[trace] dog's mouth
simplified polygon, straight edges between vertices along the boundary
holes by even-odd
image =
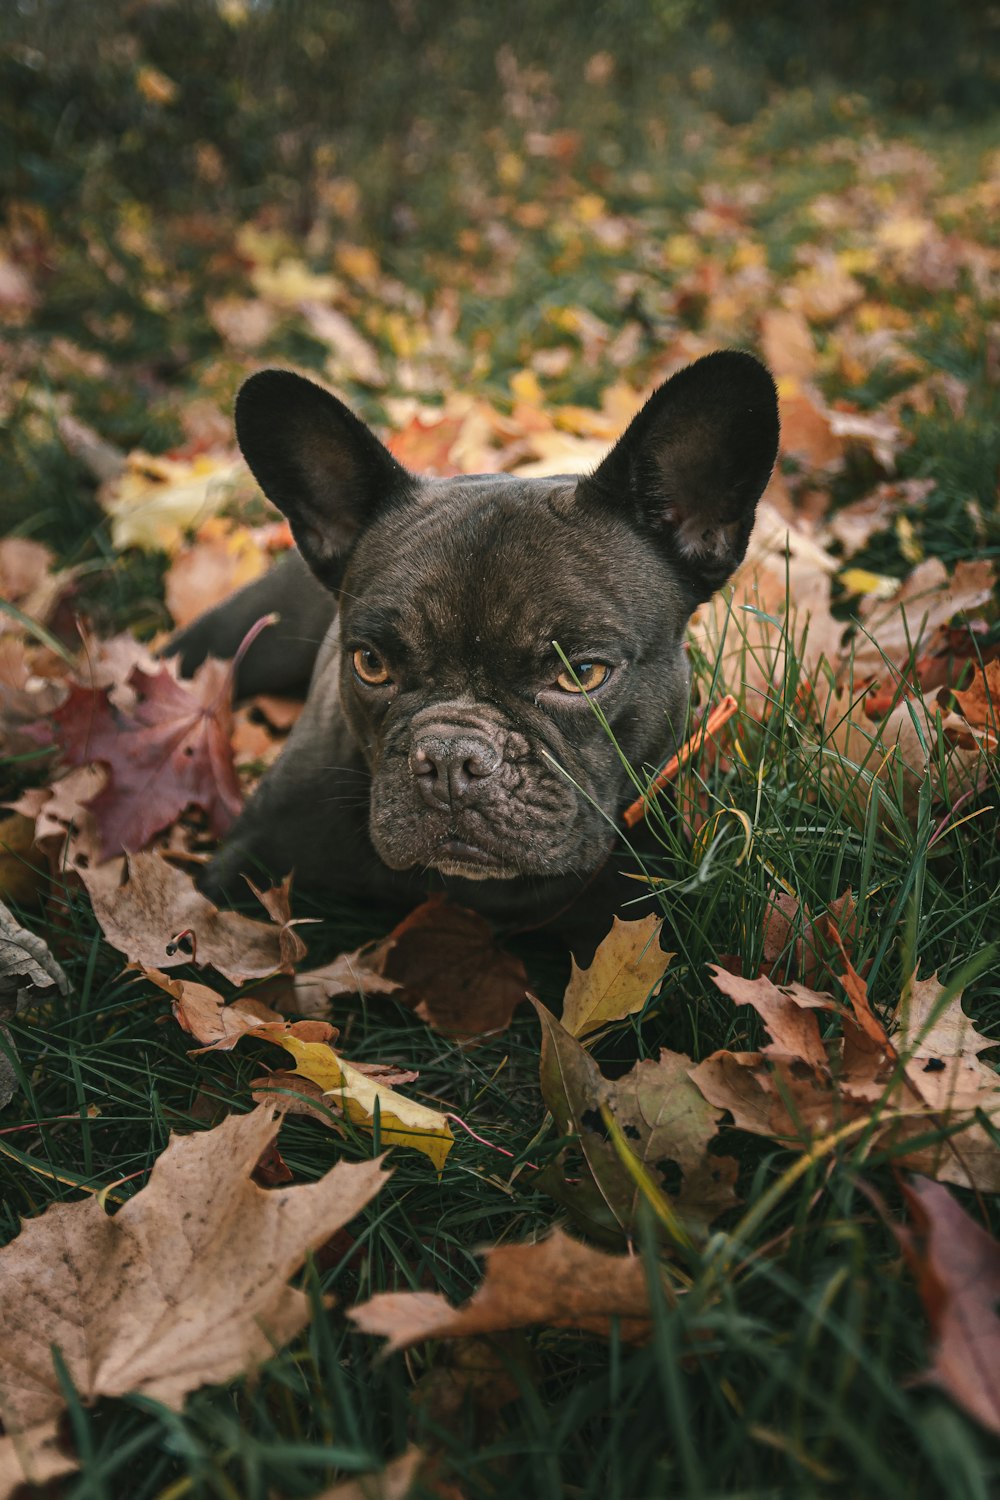
[[[455,836],[449,836],[437,848],[429,863],[441,873],[447,876],[457,876],[468,879],[515,879],[519,872],[508,865],[494,852]]]

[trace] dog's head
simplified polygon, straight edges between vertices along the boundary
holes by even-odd
[[[614,839],[614,821],[632,790],[626,766],[660,761],[682,734],[689,690],[682,637],[692,610],[725,581],[744,555],[756,504],[774,464],[778,435],[776,392],[768,371],[748,354],[721,351],[682,370],[657,390],[592,476],[525,479],[499,474],[428,480],[408,473],[350,411],[323,389],[288,371],[263,371],[244,384],[235,409],[240,446],[265,493],[286,514],[302,556],[340,602],[339,688],[342,710],[372,772],[370,831],[377,853],[392,870],[424,866],[468,879],[585,875],[602,864]]]

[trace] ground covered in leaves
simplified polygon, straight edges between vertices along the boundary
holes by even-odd
[[[0,58],[6,207],[0,235],[0,532],[0,1174],[0,1496],[29,1478],[75,1500],[306,1497],[933,1496],[986,1497],[1000,1481],[1000,1112],[997,956],[1000,462],[1000,168],[993,120],[900,117],[841,86],[763,89],[735,120],[725,104],[724,44],[653,101],[612,46],[584,49],[572,83],[506,45],[491,49],[482,97],[465,94],[428,41],[443,91],[412,114],[365,118],[299,123],[259,55],[267,8],[207,7],[197,60],[156,6],[61,53],[50,30],[6,36]],[[228,412],[241,379],[267,363],[323,378],[377,428],[404,464],[430,472],[562,472],[592,467],[657,382],[704,351],[732,344],[761,352],[780,386],[782,450],[742,572],[692,623],[693,738],[673,767],[635,767],[638,809],[660,836],[662,857],[635,869],[636,908],[581,971],[541,936],[501,946],[481,920],[432,900],[401,922],[376,910],[315,910],[286,885],[252,893],[243,912],[219,912],[197,893],[191,874],[280,750],[298,706],[277,698],[233,705],[226,663],[182,681],[152,653],[169,631],[265,568],[291,541],[240,463]],[[305,12],[280,44],[304,95],[343,24]]]

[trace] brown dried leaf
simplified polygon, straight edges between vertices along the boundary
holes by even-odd
[[[611,930],[599,945],[589,967],[581,969],[573,959],[570,980],[565,992],[561,1024],[573,1037],[582,1038],[641,1010],[654,987],[659,984],[674,954],[664,953],[658,942],[663,920],[654,914],[635,921],[624,921],[616,916]]]
[[[895,1229],[917,1284],[934,1335],[934,1360],[922,1379],[940,1386],[960,1408],[993,1433],[1000,1435],[1000,1315],[1000,1244],[966,1213],[950,1193],[940,1185],[919,1178],[903,1190],[914,1221],[912,1227]]]
[[[109,942],[130,961],[148,969],[166,969],[190,962],[212,966],[236,984],[282,971],[289,973],[306,949],[290,926],[255,921],[238,913],[220,910],[196,889],[190,877],[167,862],[158,852],[148,852],[127,857],[128,882],[122,886],[123,861],[114,861],[95,868],[77,870],[88,891],[99,922]],[[167,946],[180,933],[191,933],[194,939],[168,954]]]
[[[960,562],[950,575],[939,560],[932,559],[920,564],[888,602],[871,597],[863,601],[859,612],[863,629],[853,642],[849,660],[854,681],[859,684],[869,679],[881,680],[892,676],[892,666],[905,675],[917,657],[931,649],[933,636],[957,614],[967,614],[984,606],[992,597],[996,582],[995,569],[989,561]]]
[[[272,1110],[264,1108],[242,1116],[231,1116],[214,1130],[172,1139],[154,1167],[148,1184],[110,1218],[93,1196],[82,1202],[56,1204],[24,1224],[18,1238],[0,1252],[0,1319],[4,1328],[0,1367],[6,1419],[22,1430],[59,1413],[64,1401],[51,1358],[51,1344],[57,1344],[84,1401],[138,1392],[178,1409],[189,1392],[205,1384],[224,1382],[254,1367],[299,1331],[309,1319],[309,1298],[286,1284],[309,1252],[356,1215],[387,1180],[379,1162],[339,1163],[317,1183],[264,1192],[249,1177],[278,1127]]]
[[[773,1038],[761,1052],[716,1052],[691,1071],[691,1079],[714,1106],[730,1110],[738,1127],[805,1150],[814,1138],[853,1120],[872,1121],[873,1143],[892,1148],[895,1160],[937,1178],[985,1192],[1000,1191],[1000,1151],[980,1117],[1000,1126],[1000,1076],[976,1055],[990,1045],[961,1011],[961,995],[947,996],[936,978],[910,981],[890,1022],[899,1026],[893,1038],[871,1008],[864,982],[849,964],[842,981],[852,1005],[849,1012],[830,997],[795,985],[778,988],[767,979],[745,980],[717,968],[713,976],[718,987],[738,1004],[753,1004]],[[840,1017],[840,1036],[821,1037],[815,1014],[822,1009]],[[940,1130],[940,1141],[908,1151],[905,1145]]]
[[[621,1336],[629,1342],[643,1342],[651,1332],[647,1285],[640,1257],[610,1255],[576,1242],[558,1230],[539,1243],[496,1247],[486,1252],[486,1277],[470,1301],[455,1310],[441,1294],[422,1292],[383,1293],[350,1310],[349,1316],[364,1332],[388,1337],[387,1353],[429,1338],[462,1337],[531,1326],[570,1327],[607,1337],[612,1318],[619,1318]]]
[[[171,977],[155,969],[146,969],[139,966],[144,978],[171,996],[173,1014],[181,1027],[204,1045],[199,1051],[232,1049],[243,1035],[258,1030],[262,1024],[270,1022],[284,1023],[283,1018],[268,1006],[252,997],[243,997],[227,1005],[219,993],[207,986],[188,980]]]
[[[324,968],[303,973],[296,977],[296,1002],[302,1014],[322,1012],[328,999],[337,994],[392,994],[413,1008],[416,1014],[434,1029],[451,1036],[468,1037],[505,1030],[515,1009],[526,998],[527,976],[522,961],[499,946],[486,919],[439,896],[426,901],[400,923],[386,938],[340,957]]]

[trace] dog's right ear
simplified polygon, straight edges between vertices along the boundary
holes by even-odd
[[[359,418],[329,392],[291,371],[272,369],[253,374],[243,385],[236,399],[235,422],[238,441],[247,463],[265,494],[287,517],[300,552],[320,581],[332,589],[339,583],[345,557],[360,531],[381,511],[410,494],[414,480]]]

